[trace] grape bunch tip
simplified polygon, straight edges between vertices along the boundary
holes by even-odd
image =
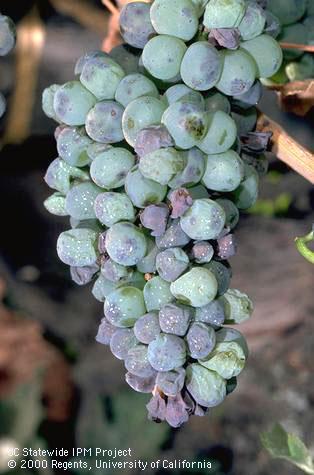
[[[182,426],[192,415],[203,416],[212,408],[220,404],[234,389],[248,357],[248,347],[241,333],[230,326],[246,321],[252,314],[253,304],[247,295],[230,287],[232,272],[228,260],[237,252],[234,230],[239,220],[240,212],[252,206],[258,197],[259,176],[267,171],[267,137],[255,131],[257,115],[256,107],[262,92],[260,79],[273,76],[281,66],[282,52],[272,33],[272,15],[257,2],[241,0],[155,0],[152,4],[136,1],[123,6],[120,17],[121,35],[126,43],[114,48],[109,54],[99,51],[89,52],[78,60],[75,67],[76,79],[62,85],[52,85],[43,92],[43,111],[57,122],[56,137],[58,156],[49,167],[44,180],[55,191],[45,202],[46,209],[57,216],[69,216],[71,227],[58,237],[57,250],[60,259],[70,267],[72,279],[80,286],[93,281],[92,294],[105,306],[96,341],[109,346],[114,356],[123,361],[126,369],[126,381],[135,391],[153,394],[147,407],[150,420],[165,421],[174,428]]]

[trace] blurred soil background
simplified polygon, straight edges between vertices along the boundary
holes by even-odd
[[[231,262],[234,271],[233,286],[249,294],[255,303],[255,312],[251,321],[241,327],[248,338],[251,354],[247,367],[239,379],[238,390],[206,418],[194,418],[182,429],[175,431],[146,422],[145,397],[136,394],[124,384],[123,365],[113,357],[108,349],[96,343],[94,339],[102,313],[101,305],[92,298],[89,286],[80,288],[71,283],[68,270],[57,258],[55,247],[58,234],[67,227],[67,220],[49,215],[41,203],[51,194],[43,179],[47,166],[56,155],[53,134],[55,125],[41,112],[41,92],[48,85],[72,80],[75,60],[89,50],[101,48],[109,15],[99,1],[55,0],[50,5],[44,0],[39,1],[41,17],[26,18],[32,1],[1,1],[1,11],[20,21],[20,41],[14,53],[0,60],[0,89],[9,98],[9,109],[0,124],[3,147],[0,153],[0,193],[1,215],[0,250],[0,282],[2,305],[0,312],[0,446],[6,436],[24,445],[59,447],[90,446],[127,448],[131,444],[137,458],[210,458],[221,463],[217,474],[249,475],[298,474],[298,469],[284,462],[271,460],[261,446],[259,435],[277,422],[301,436],[314,452],[314,365],[313,361],[314,307],[314,268],[297,253],[293,238],[307,233],[314,221],[314,191],[312,186],[273,158],[269,174],[261,182],[261,200],[255,211],[244,215],[237,230],[238,254]],[[274,93],[266,93],[261,106],[266,113],[282,124],[293,137],[313,151],[313,113],[302,119],[279,111]]]

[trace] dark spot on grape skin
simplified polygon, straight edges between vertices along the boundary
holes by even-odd
[[[247,83],[241,79],[235,79],[231,82],[231,86],[230,90],[232,95],[235,95],[243,93],[247,88]]]
[[[203,138],[204,135],[206,131],[206,130],[205,126],[201,118],[196,117],[192,117],[186,121],[186,128],[187,130],[194,138],[199,140],[199,139]]]
[[[127,123],[128,130],[129,129],[131,129],[135,127],[135,124],[133,119],[132,118],[128,118]]]

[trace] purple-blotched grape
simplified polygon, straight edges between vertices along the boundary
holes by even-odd
[[[189,353],[191,357],[198,360],[199,359],[205,358],[211,353],[215,346],[216,341],[215,332],[213,328],[204,323],[198,322],[194,322],[191,326],[186,337],[188,348]]]
[[[144,315],[139,318],[136,322],[134,326],[134,333],[137,339],[142,343],[147,345],[153,341],[161,332],[159,321],[158,312],[151,312]]]
[[[156,268],[159,274],[162,278],[168,282],[172,282],[176,280],[187,269],[189,265],[189,259],[186,253],[180,248],[173,248],[160,252],[156,257]]]
[[[165,333],[173,334],[179,336],[184,336],[187,332],[190,323],[193,317],[193,309],[190,307],[178,304],[168,304],[163,306],[159,312],[159,322],[161,330]]]
[[[110,347],[111,351],[115,357],[121,360],[125,360],[128,354],[129,350],[136,346],[138,342],[134,334],[133,329],[117,329],[115,333],[112,336],[110,340]]]
[[[130,349],[127,356],[125,360],[125,366],[128,371],[129,372],[134,375],[143,378],[150,378],[156,376],[156,372],[150,363],[148,356],[148,349],[146,345],[139,344]]]
[[[175,335],[173,335],[162,333],[154,340],[149,344],[148,349],[148,360],[153,368],[157,371],[162,372],[170,371],[176,368],[178,368],[184,365],[186,360],[186,345],[183,339]]]

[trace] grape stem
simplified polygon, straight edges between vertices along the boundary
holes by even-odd
[[[257,130],[260,132],[272,132],[273,135],[271,143],[272,151],[280,160],[284,162],[290,167],[313,184],[314,184],[314,155],[306,149],[285,132],[282,127],[263,113],[259,112],[259,116],[257,126]]]
[[[111,0],[102,0],[102,4],[107,8],[112,15],[118,15],[119,13],[119,9],[113,4]]]
[[[306,52],[314,53],[314,45],[309,45],[293,43],[285,42],[280,42],[280,44],[281,48],[286,49],[293,49],[300,50]]]
[[[295,239],[297,249],[302,256],[311,263],[314,264],[314,251],[311,251],[308,246],[309,243],[314,241],[314,224],[312,230],[312,231],[304,237],[300,237]]]

